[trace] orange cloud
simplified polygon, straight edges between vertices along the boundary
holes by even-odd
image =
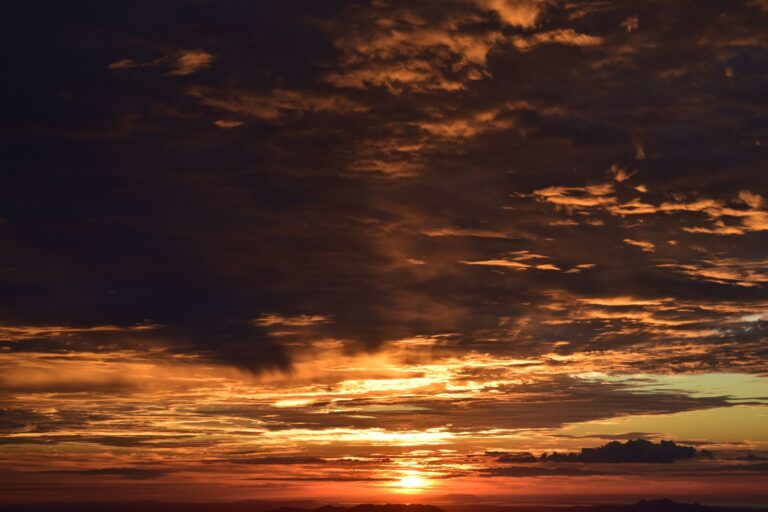
[[[213,122],[217,127],[224,128],[234,128],[239,127],[244,125],[244,123],[240,121],[232,120],[217,120]]]
[[[25,340],[44,337],[50,337],[69,336],[77,334],[100,333],[137,332],[157,329],[162,326],[151,324],[144,324],[132,326],[100,325],[84,327],[66,326],[38,325],[9,325],[0,325],[0,338],[11,340]]]
[[[530,28],[534,26],[539,16],[546,1],[542,0],[473,0],[476,5],[482,9],[492,11],[496,13],[504,24],[526,28]]]
[[[656,265],[659,267],[671,269],[693,278],[716,283],[734,285],[744,287],[756,287],[768,282],[768,260],[751,260],[736,258],[709,258],[698,262],[682,264],[678,263],[668,263]]]
[[[220,92],[200,87],[192,87],[187,91],[203,105],[268,121],[277,121],[286,116],[293,114],[320,113],[328,113],[340,115],[363,112],[369,110],[366,106],[339,95],[281,89],[276,89],[262,93],[246,91]]]
[[[333,321],[329,318],[322,315],[308,315],[286,316],[275,314],[265,314],[256,319],[254,323],[258,325],[271,327],[272,326],[308,326],[327,323]]]
[[[599,184],[582,187],[567,187],[553,186],[533,191],[533,196],[538,199],[544,201],[563,207],[575,210],[589,208],[615,204],[618,200],[612,195],[614,192],[614,188],[612,184]]]
[[[552,271],[561,271],[562,269],[553,263],[541,262],[535,260],[546,260],[550,259],[548,256],[532,253],[526,250],[522,250],[509,253],[507,253],[506,258],[500,259],[495,259],[471,261],[460,261],[460,263],[467,265],[472,265],[498,267],[509,268],[516,270],[527,270],[532,269]],[[573,270],[580,271],[586,268],[591,268],[592,264],[584,264],[575,267],[568,272],[573,273]]]
[[[653,252],[655,248],[655,244],[651,242],[646,241],[642,241],[626,238],[622,241],[626,244],[634,246],[641,248],[642,251],[647,252]]]
[[[142,63],[137,62],[132,59],[122,59],[109,64],[108,69],[113,70],[118,70],[143,67],[155,67],[160,66],[170,68],[165,74],[168,76],[188,76],[211,66],[215,58],[211,53],[198,49],[193,50],[183,49],[165,55],[153,61]]]
[[[464,25],[477,19],[469,13],[444,12],[439,16],[422,14],[414,8],[394,8],[380,11],[353,11],[352,19],[344,24],[332,25],[330,30],[334,33],[334,44],[343,52],[339,70],[327,73],[323,80],[337,87],[362,89],[370,87],[383,87],[393,94],[399,94],[406,91],[421,92],[436,90],[453,91],[464,89],[466,81],[482,79],[488,75],[486,64],[489,52],[505,39],[499,31],[472,32],[463,30]]]
[[[537,33],[530,36],[517,36],[512,39],[513,44],[519,51],[528,51],[540,45],[553,44],[557,44],[581,47],[597,46],[603,43],[602,37],[579,33],[572,29],[557,29],[549,31]]]

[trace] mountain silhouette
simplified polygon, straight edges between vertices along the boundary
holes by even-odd
[[[306,509],[287,507],[281,507],[268,512],[446,512],[435,506],[430,505],[410,504],[362,504],[357,506],[348,507],[327,505],[310,511]]]
[[[619,504],[580,506],[539,506],[535,505],[515,506],[473,505],[449,506],[445,507],[446,512],[761,512],[767,512],[768,508],[706,506],[696,503],[681,503],[665,498],[653,500],[641,500],[636,503],[623,505]]]
[[[275,502],[257,500],[225,503],[170,503],[148,502],[96,503],[60,503],[0,505],[0,512],[768,512],[768,508],[707,506],[696,503],[679,503],[669,499],[641,500],[637,503],[625,505],[560,506],[542,505],[504,506],[469,502],[462,504],[455,503],[441,507],[422,504],[364,504],[346,507],[330,505],[318,506],[320,504],[308,500]]]

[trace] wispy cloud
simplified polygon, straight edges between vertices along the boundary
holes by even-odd
[[[155,67],[164,67],[168,69],[165,74],[168,76],[187,76],[210,67],[215,59],[214,55],[206,51],[199,49],[182,49],[162,56],[154,60],[146,62],[138,62],[132,59],[120,59],[109,64],[108,68],[111,70],[121,70],[134,68]]]

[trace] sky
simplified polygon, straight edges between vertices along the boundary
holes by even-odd
[[[159,2],[11,2],[3,6],[2,175],[0,210],[0,502],[61,501],[211,501],[309,499],[321,502],[571,503],[663,497],[710,503],[768,504],[768,84],[768,3],[764,0],[476,0],[254,1],[172,0]]]

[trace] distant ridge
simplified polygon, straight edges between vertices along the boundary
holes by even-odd
[[[361,504],[356,506],[348,507],[327,505],[322,507],[310,510],[312,512],[446,512],[436,506],[417,504]],[[287,507],[279,507],[268,512],[310,512],[309,510],[301,508]]]
[[[363,504],[349,507],[328,505],[318,508],[312,509],[289,507],[282,507],[274,509],[267,512],[755,512],[764,511],[768,512],[768,508],[731,507],[708,506],[697,503],[680,503],[673,500],[664,498],[655,500],[647,500],[643,499],[634,504],[616,505],[568,506],[539,506],[535,505],[517,506],[506,506],[490,505],[474,503],[465,505],[459,504],[446,505],[442,508],[430,505],[410,504]]]
[[[362,504],[348,507],[328,505],[321,506],[317,503],[307,500],[275,502],[257,500],[225,503],[172,503],[150,502],[80,503],[0,504],[0,512],[768,512],[768,508],[707,506],[696,503],[679,503],[669,499],[641,500],[633,504],[618,505],[562,506],[541,505],[507,506],[492,505],[468,501],[466,504],[455,503],[441,507],[422,504]]]
[[[580,506],[539,506],[535,505],[515,506],[478,505],[474,504],[445,506],[445,511],[450,512],[751,512],[768,511],[768,508],[742,507],[727,507],[702,505],[698,503],[680,503],[670,499],[647,500],[643,499],[633,504],[615,504]]]

